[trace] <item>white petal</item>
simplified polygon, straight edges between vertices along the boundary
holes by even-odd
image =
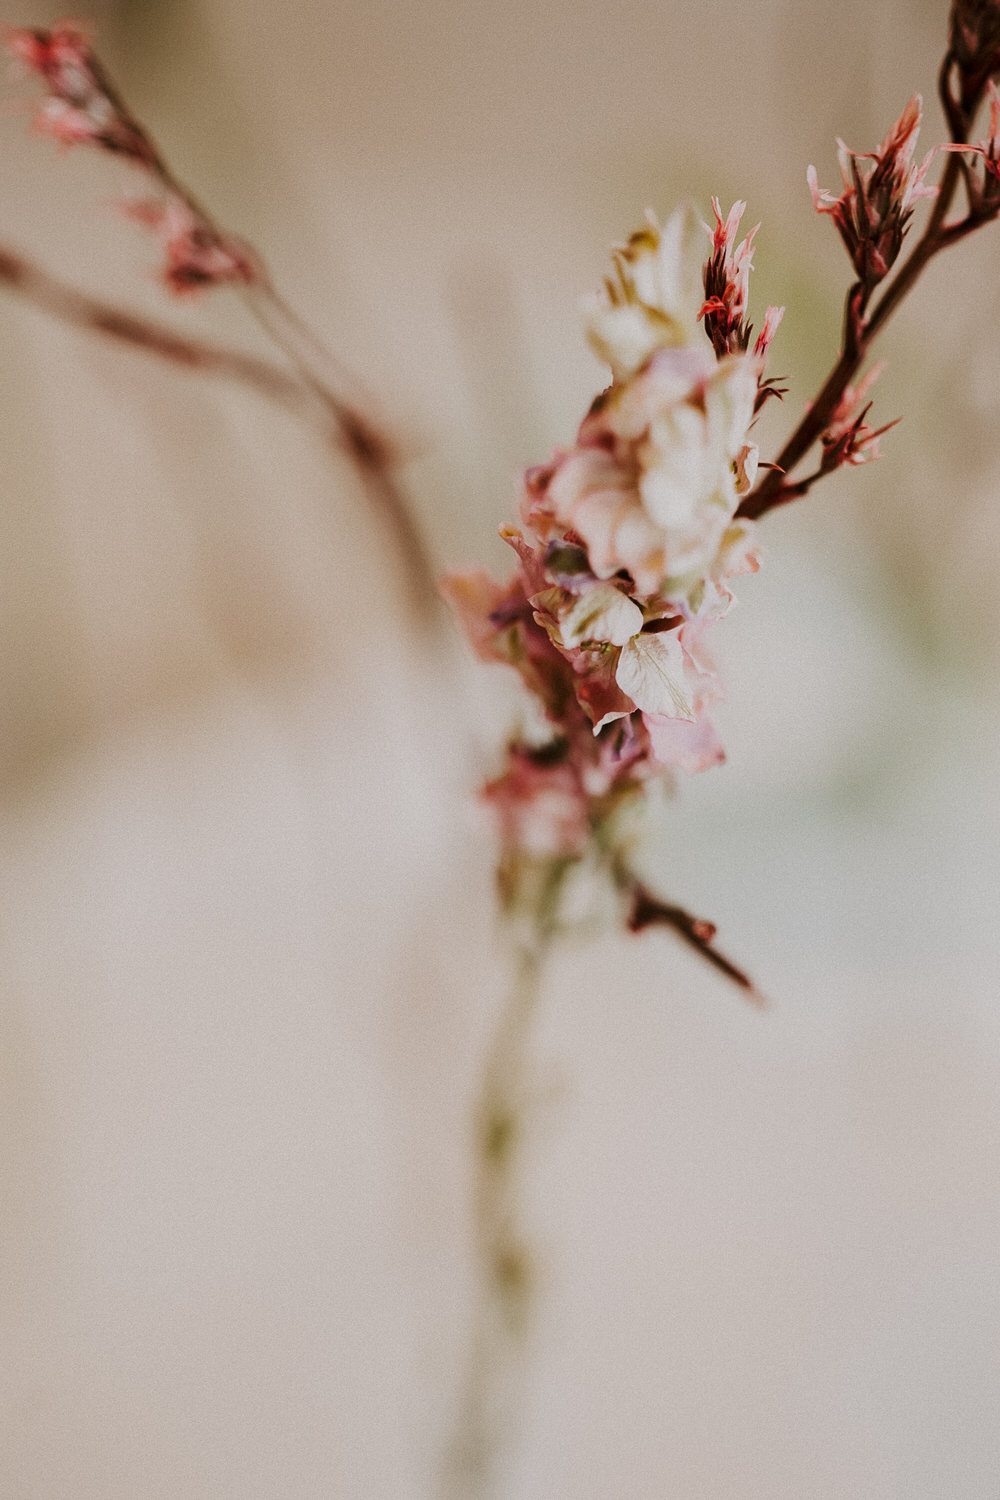
[[[693,721],[695,715],[685,680],[683,651],[675,632],[636,635],[623,648],[616,673],[616,682],[642,711]]]
[[[605,305],[588,309],[587,335],[592,348],[599,358],[609,364],[617,380],[627,380],[643,365],[658,346],[669,341],[669,325],[652,319],[645,309],[634,303],[612,307]]]
[[[638,606],[611,583],[602,582],[595,585],[577,598],[570,609],[560,615],[559,626],[563,643],[568,647],[577,645],[588,639],[623,647],[642,628],[643,616]]]
[[[656,307],[680,324],[689,340],[697,332],[696,313],[703,298],[701,241],[697,222],[690,205],[683,205],[670,216],[659,235],[659,244],[644,266],[636,266],[634,270],[637,290],[642,300]]]

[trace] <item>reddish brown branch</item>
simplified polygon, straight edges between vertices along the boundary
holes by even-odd
[[[659,925],[669,927],[711,964],[746,992],[747,998],[757,1006],[763,1008],[765,999],[748,975],[720,951],[714,944],[716,929],[713,923],[697,918],[680,906],[665,902],[654,895],[640,882],[633,877],[625,876],[621,882],[630,900],[627,922],[630,931],[639,932],[650,926]]]
[[[875,337],[910,290],[932,257],[978,227],[980,221],[967,218],[948,226],[944,221],[961,178],[961,158],[950,154],[935,204],[924,232],[907,259],[868,317],[863,310],[863,288],[856,282],[848,292],[845,305],[845,326],[842,352],[820,392],[774,462],[777,466],[766,474],[760,486],[743,501],[737,514],[755,520],[771,509],[807,491],[788,484],[783,476],[790,474],[827,429],[845,391],[867,355]]]

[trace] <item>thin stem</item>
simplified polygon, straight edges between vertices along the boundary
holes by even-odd
[[[258,280],[239,287],[245,303],[268,334],[290,358],[339,434],[343,446],[355,463],[371,505],[393,535],[406,570],[415,609],[421,616],[429,616],[437,605],[435,572],[403,491],[393,472],[396,459],[388,438],[354,400],[349,400],[340,390],[347,378],[339,365],[277,291],[262,265]]]
[[[532,1028],[537,1013],[545,964],[558,928],[558,906],[566,867],[555,867],[531,934],[518,946],[514,980],[495,1025],[486,1056],[474,1113],[475,1166],[474,1201],[474,1246],[478,1282],[467,1361],[456,1428],[445,1459],[444,1492],[449,1500],[481,1500],[495,1490],[497,1452],[510,1424],[517,1398],[518,1366],[529,1321],[532,1289],[531,1260],[519,1223],[519,1178],[530,1094],[528,1078]]]
[[[630,932],[637,933],[655,925],[668,927],[710,964],[743,990],[747,999],[758,1008],[765,1008],[766,1000],[751,978],[715,945],[716,928],[714,923],[697,917],[679,905],[665,901],[651,892],[629,869],[622,859],[613,859],[611,865],[612,878],[628,903],[627,924]]]
[[[403,556],[414,563],[421,583],[413,588],[421,611],[429,609],[431,595],[423,583],[431,574],[421,539],[371,428],[353,413],[333,412],[325,399],[317,399],[317,388],[263,359],[182,336],[154,320],[145,319],[67,285],[12,248],[0,244],[0,283],[62,322],[131,347],[183,368],[235,381],[315,423],[336,448],[344,452],[361,472],[371,505],[396,536]]]
[[[88,46],[82,66],[89,73],[93,92],[103,100],[120,129],[94,128],[88,139],[103,149],[120,153],[149,175],[167,197],[186,208],[200,233],[220,250],[231,251],[239,274],[225,277],[237,283],[252,314],[293,363],[328,428],[333,425],[340,445],[355,465],[371,507],[394,536],[409,586],[415,614],[426,624],[433,616],[437,602],[433,570],[401,487],[393,471],[398,459],[389,441],[368,414],[357,383],[348,376],[276,290],[261,257],[251,247],[223,232],[207,209],[176,176],[154,140],[131,111],[100,59]],[[51,85],[56,98],[63,98],[58,77]],[[200,279],[212,281],[211,272]]]
[[[0,283],[62,322],[105,337],[184,368],[233,380],[302,415],[312,406],[300,380],[267,361],[238,351],[205,343],[177,334],[163,324],[134,315],[108,302],[89,296],[61,281],[12,248],[0,244]]]
[[[253,278],[236,284],[245,304],[266,333],[288,357],[338,430],[344,448],[354,461],[373,509],[394,535],[410,587],[414,609],[420,617],[431,617],[437,602],[435,574],[405,496],[392,471],[396,460],[390,439],[365,412],[356,381],[332,355],[279,292],[260,253],[242,241],[237,241],[253,266]],[[167,194],[179,199],[220,243],[234,238],[224,232],[207,209],[176,176],[146,131],[142,131],[153,152],[148,169]]]

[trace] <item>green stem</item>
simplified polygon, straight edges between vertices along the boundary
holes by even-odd
[[[567,866],[555,866],[545,888],[531,932],[518,946],[514,979],[496,1023],[486,1056],[474,1117],[475,1169],[474,1200],[474,1242],[477,1280],[471,1337],[457,1423],[447,1456],[444,1491],[449,1500],[482,1500],[495,1491],[497,1454],[511,1426],[517,1403],[521,1361],[531,1308],[531,1261],[520,1224],[520,1178],[529,1101],[530,1048],[545,964],[558,930],[558,906]]]

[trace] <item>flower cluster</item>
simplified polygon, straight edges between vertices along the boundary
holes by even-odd
[[[162,277],[169,289],[180,295],[225,282],[253,282],[258,274],[248,246],[231,236],[220,234],[179,195],[169,194],[161,200],[133,200],[121,205],[126,215],[154,232],[161,240],[165,253]]]
[[[91,30],[77,21],[63,20],[48,28],[7,28],[5,38],[8,49],[27,68],[39,75],[49,90],[36,113],[35,127],[65,146],[85,144],[122,156],[143,170],[159,189],[157,199],[125,204],[126,214],[157,233],[166,251],[163,278],[170,289],[181,294],[212,284],[255,281],[259,272],[246,246],[218,229],[173,178],[151,139],[120,98],[93,50]]]
[[[704,638],[733,603],[730,580],[759,567],[753,524],[734,519],[740,499],[753,486],[758,451],[747,435],[764,389],[764,359],[782,310],[770,308],[753,351],[744,318],[752,236],[734,245],[743,204],[737,204],[724,222],[717,205],[710,260],[702,267],[689,212],[677,211],[661,230],[652,218],[614,255],[615,275],[587,311],[590,344],[612,366],[613,384],[595,400],[572,447],[523,476],[519,526],[500,529],[519,560],[510,582],[501,586],[482,573],[451,577],[444,587],[480,658],[512,664],[543,710],[546,728],[539,741],[525,735],[509,746],[506,768],[485,792],[497,813],[508,863],[522,856],[577,859],[594,839],[606,848],[615,818],[650,776],[676,768],[694,774],[725,758],[708,711],[722,693]]]
[[[854,266],[856,274],[867,294],[885,277],[898,257],[916,200],[935,196],[938,190],[924,181],[934,155],[933,149],[918,166],[912,160],[922,115],[921,96],[914,95],[875,153],[852,153],[840,140],[838,153],[845,190],[839,197],[819,188],[816,170],[810,165],[807,176],[816,211],[831,215]]]
[[[91,28],[77,21],[56,22],[51,29],[29,28],[8,28],[5,39],[9,50],[24,66],[40,75],[49,90],[35,117],[36,129],[55,138],[62,145],[90,144],[120,154],[145,167],[156,163],[156,152],[145,133],[117,98],[93,51]]]

